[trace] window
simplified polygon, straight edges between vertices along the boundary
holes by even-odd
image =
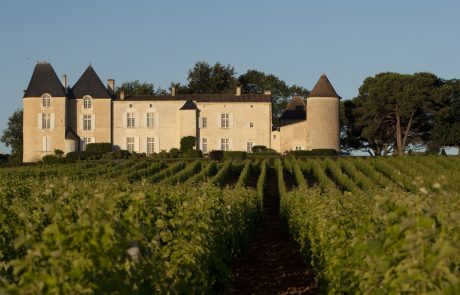
[[[149,104],[149,107],[152,108],[153,106],[153,104]]]
[[[147,137],[147,154],[150,155],[154,153],[155,147],[155,141],[153,137]]]
[[[135,118],[134,113],[127,113],[127,127],[132,128],[136,127],[135,126]]]
[[[42,113],[42,129],[46,130],[50,130],[51,128],[51,114],[49,113]]]
[[[45,152],[50,152],[51,150],[51,138],[48,136],[44,136],[42,140],[43,140],[42,151]]]
[[[255,127],[254,126],[254,125],[251,121],[249,124],[250,129],[251,128]]]
[[[134,137],[129,137],[126,139],[126,143],[127,149],[131,154],[134,150],[134,145],[135,147],[134,141]]]
[[[221,114],[221,128],[229,128],[229,114]]]
[[[202,119],[202,128],[207,128],[207,119],[208,118],[204,117]]]
[[[86,150],[86,146],[91,143],[94,143],[92,139],[93,138],[87,137],[83,137],[82,148],[83,152],[84,151]]]
[[[148,112],[147,115],[147,127],[155,127],[155,122],[154,124],[155,119],[154,117],[154,113],[150,112]]]
[[[202,151],[203,153],[207,153],[208,147],[207,142],[207,138],[202,138]]]
[[[295,148],[296,151],[302,150],[301,147],[297,146]]]
[[[229,149],[229,139],[227,138],[222,138],[221,141],[221,150],[226,151],[230,150]]]
[[[91,131],[92,129],[92,116],[90,115],[83,115],[83,131]]]
[[[247,152],[250,153],[252,152],[253,144],[254,143],[250,141],[248,142],[247,143]]]
[[[47,94],[46,94],[42,96],[42,107],[47,108],[51,107],[51,96]]]
[[[86,109],[91,109],[92,105],[92,102],[90,97],[87,96],[83,98],[83,108]]]

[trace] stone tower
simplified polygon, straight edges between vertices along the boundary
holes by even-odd
[[[340,150],[340,125],[339,121],[340,97],[336,92],[325,74],[322,74],[307,99],[307,150],[318,149],[334,149],[339,152]]]
[[[67,152],[66,147],[66,119],[68,96],[65,88],[60,81],[50,63],[37,63],[26,91],[23,98],[23,162],[30,162],[40,161],[42,157],[49,154],[53,154],[55,149],[58,149]]]

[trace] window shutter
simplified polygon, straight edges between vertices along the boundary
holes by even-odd
[[[135,137],[134,140],[135,140],[134,145],[134,150],[139,153],[140,153],[139,141],[140,139],[139,137]]]
[[[126,128],[128,127],[127,122],[127,113],[123,113],[122,116],[122,122],[121,126]]]
[[[51,137],[48,137],[47,135],[46,139],[47,147],[46,145],[47,149],[45,150],[50,151],[51,151]]]
[[[42,151],[46,151],[47,144],[47,140],[46,136],[43,136],[42,139]]]
[[[229,150],[232,151],[233,149],[233,139],[231,138],[228,139],[229,142],[228,147],[229,145]]]
[[[198,128],[201,129],[203,128],[203,119],[201,116],[199,119],[198,126],[199,124]]]
[[[55,113],[51,113],[50,116],[50,128],[52,131],[55,127]]]
[[[154,149],[156,153],[159,153],[161,151],[160,146],[160,139],[159,137],[155,137],[154,139],[155,141],[155,145]]]
[[[160,126],[160,114],[159,112],[155,112],[154,115],[154,126],[155,128],[159,128]]]
[[[219,138],[217,139],[217,143],[216,148],[217,146],[216,150],[222,150],[221,139]]]
[[[91,143],[96,143],[95,138],[96,137],[91,137]]]
[[[217,128],[222,128],[221,123],[221,115],[223,114],[218,114],[217,117]]]
[[[96,126],[95,115],[91,115],[91,130],[94,131],[95,131]]]
[[[231,112],[229,115],[229,128],[233,128],[233,115]]]
[[[39,130],[42,130],[43,129],[42,124],[42,113],[38,113],[38,123],[37,125]]]
[[[79,122],[79,129],[82,130],[83,130],[83,115],[80,115]]]

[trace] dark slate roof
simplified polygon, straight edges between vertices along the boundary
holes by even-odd
[[[65,135],[65,139],[76,140],[80,141],[81,140],[77,134],[70,128],[67,128],[66,131]]]
[[[312,90],[309,95],[309,97],[332,97],[341,98],[336,92],[333,87],[329,80],[325,74],[322,74],[318,81]]]
[[[112,97],[107,89],[102,82],[97,74],[94,70],[91,65],[85,70],[85,71],[73,87],[72,86],[71,93],[73,98],[81,98],[85,96],[85,95],[89,95],[93,98],[110,98]]]
[[[281,124],[279,125],[285,125],[289,124],[306,120],[306,106],[302,98],[298,96],[294,96],[288,104],[282,115],[281,115],[279,119]]]
[[[197,109],[197,105],[191,100],[187,100],[185,103],[179,110],[195,110]]]
[[[66,97],[66,91],[50,63],[38,63],[35,67],[30,81],[27,89],[24,94],[24,97],[41,97],[44,93],[48,93],[54,97]]]
[[[238,96],[234,94],[177,94],[173,96],[171,95],[153,95],[131,96],[125,96],[124,100],[139,101],[158,101],[165,100],[163,101],[186,100],[192,100],[198,102],[271,102],[271,95],[259,94],[242,94]],[[117,100],[121,100],[118,97]]]

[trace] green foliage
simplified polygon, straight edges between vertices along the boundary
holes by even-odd
[[[185,153],[186,152],[195,148],[196,144],[196,137],[192,136],[187,136],[180,139],[180,150]]]
[[[17,109],[8,119],[7,128],[4,130],[0,140],[3,143],[8,147],[11,147],[13,153],[22,152],[23,142],[23,113],[22,109]]]
[[[224,155],[224,151],[220,150],[215,150],[211,151],[208,155],[208,156],[211,160],[220,161],[223,159]]]
[[[224,151],[223,156],[223,160],[230,160],[243,161],[246,157],[246,152],[240,151]]]
[[[321,157],[323,156],[328,157],[333,156],[337,156],[337,151],[333,149],[314,149],[309,151],[305,150],[300,150],[292,151],[288,152],[287,156],[302,157]]]
[[[57,156],[53,155],[46,155],[42,157],[42,162],[46,164],[55,164],[59,163],[59,158]]]
[[[201,150],[197,150],[191,149],[187,151],[183,156],[185,158],[202,158],[203,156],[203,155]]]
[[[179,156],[180,150],[176,148],[171,148],[169,152],[169,158],[178,158]]]
[[[166,94],[166,91],[160,88],[156,89],[155,89],[153,84],[152,83],[144,82],[142,83],[138,80],[133,80],[135,81],[124,82],[121,86],[117,88],[117,93],[119,93],[123,90],[125,92],[125,96],[136,95],[155,95]]]
[[[86,151],[88,152],[92,152],[105,153],[112,152],[112,144],[110,143],[90,143],[86,145]]]
[[[59,159],[60,159],[62,158],[64,153],[63,151],[59,149],[55,149],[54,151],[54,155]]]

